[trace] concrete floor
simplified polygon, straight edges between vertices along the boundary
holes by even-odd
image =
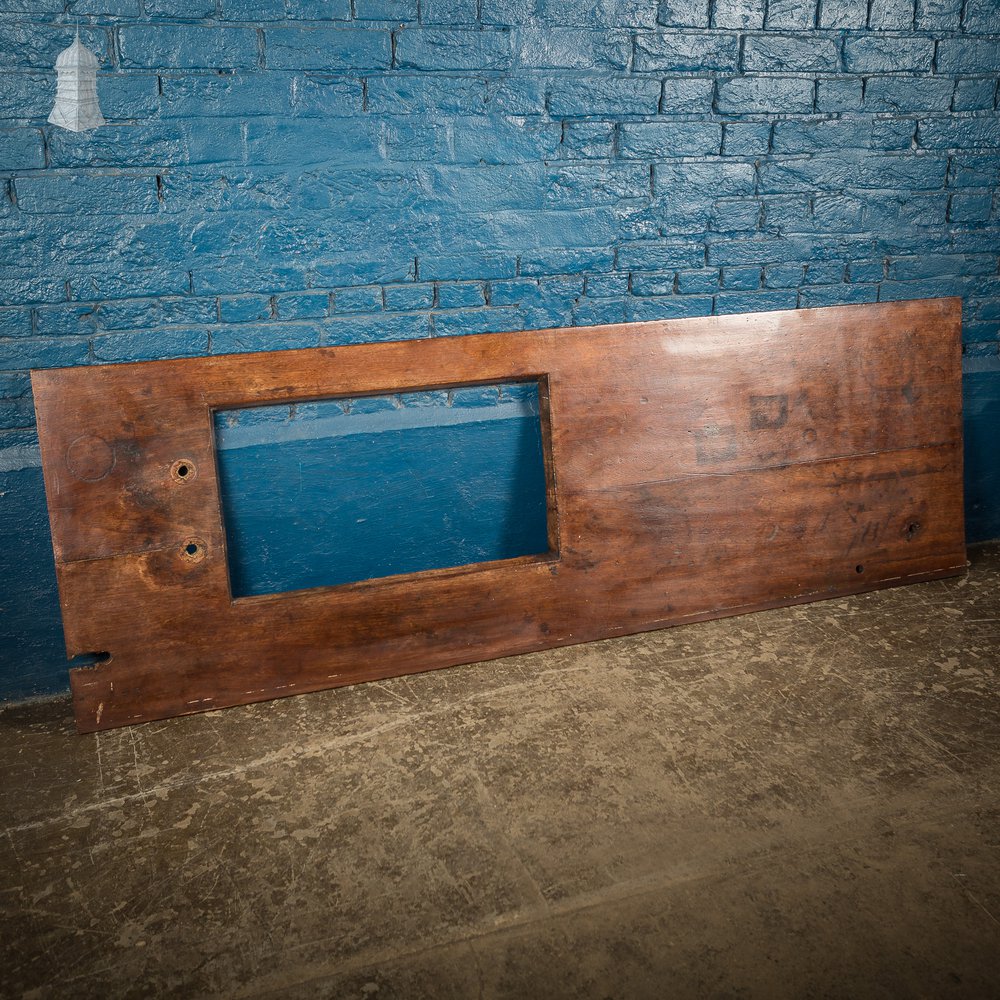
[[[687,627],[86,737],[74,735],[67,701],[8,708],[0,714],[3,837],[0,841],[0,988],[5,996],[363,998],[1000,997],[1000,545],[975,549],[969,577]]]

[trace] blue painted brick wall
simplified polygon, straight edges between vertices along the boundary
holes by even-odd
[[[970,538],[1000,536],[1000,271],[1000,114],[1000,4],[992,0],[512,0],[0,0],[0,574],[0,698],[61,690],[66,679],[27,369],[192,355],[959,294],[964,300]],[[99,91],[109,126],[82,136],[49,127],[56,57],[79,20],[82,39],[101,59]]]

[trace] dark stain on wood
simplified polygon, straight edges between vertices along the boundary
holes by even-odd
[[[965,566],[962,478],[959,299],[943,299],[577,329],[553,330],[33,372],[32,376],[68,654],[108,649],[107,662],[71,671],[77,726],[91,731],[617,635],[963,573]],[[550,513],[550,554],[234,601],[230,593],[213,435],[214,409],[496,382],[541,379]]]

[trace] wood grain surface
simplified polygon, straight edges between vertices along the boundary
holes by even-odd
[[[962,573],[965,568],[961,442],[960,299],[942,299],[783,312],[39,371],[32,377],[68,655],[107,651],[107,662],[70,671],[78,729],[85,732],[671,625]],[[538,378],[548,478],[550,551],[544,555],[281,594],[231,598],[213,438],[212,411],[243,406]]]

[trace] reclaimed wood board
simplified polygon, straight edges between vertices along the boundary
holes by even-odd
[[[39,371],[32,378],[68,655],[106,651],[107,661],[70,672],[78,729],[85,732],[961,573],[966,565],[963,523],[959,299],[894,303]],[[501,382],[538,379],[546,460],[550,551],[539,555],[293,592],[233,598],[229,583],[213,431],[213,412],[246,406]]]

